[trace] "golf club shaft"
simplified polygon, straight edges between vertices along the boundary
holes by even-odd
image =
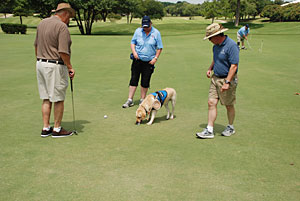
[[[76,135],[77,131],[76,133],[75,117],[74,102],[73,91],[73,82],[71,76],[70,78],[71,89],[72,103],[73,117],[73,128],[75,132]]]
[[[248,40],[247,39],[247,43],[250,49],[252,49]]]

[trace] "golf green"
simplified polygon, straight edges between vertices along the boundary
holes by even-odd
[[[149,93],[168,87],[174,88],[178,93],[174,120],[165,120],[166,112],[164,108],[158,111],[154,124],[149,126],[144,123],[139,126],[135,126],[135,112],[137,108],[140,93],[139,88],[134,98],[135,106],[124,110],[121,106],[127,99],[131,62],[129,58],[132,33],[139,25],[139,20],[135,19],[134,24],[128,25],[123,21],[116,23],[96,23],[93,31],[99,35],[80,36],[76,27],[70,28],[72,35],[72,63],[76,73],[73,83],[77,135],[63,139],[41,138],[40,134],[42,127],[41,104],[38,93],[35,69],[34,40],[37,21],[27,18],[33,21],[27,35],[11,35],[0,32],[0,153],[0,200],[137,200],[179,200],[216,200],[245,201],[262,200],[267,201],[282,200],[297,201],[300,196],[300,143],[299,138],[300,122],[300,96],[294,94],[300,91],[299,45],[300,35],[300,22],[280,23],[270,23],[257,20],[250,23],[250,31],[249,42],[252,49],[240,50],[239,79],[237,93],[236,116],[235,124],[236,134],[231,137],[222,137],[221,133],[227,124],[226,109],[222,105],[218,105],[218,116],[215,126],[215,138],[211,140],[200,140],[195,137],[195,133],[202,130],[207,125],[207,99],[210,80],[206,78],[206,71],[212,60],[212,43],[203,40],[205,28],[211,21],[202,19],[190,20],[175,17],[153,22],[154,26],[161,31],[164,48],[156,66],[151,82]],[[62,126],[67,129],[73,129],[72,102],[70,90],[68,87]],[[236,41],[236,29],[229,23],[223,25],[230,28],[227,34]]]

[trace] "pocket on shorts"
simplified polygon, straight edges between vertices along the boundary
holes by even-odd
[[[61,101],[65,99],[66,90],[68,86],[68,70],[66,66],[62,65],[57,65],[56,67],[55,90],[54,96],[53,99],[57,101]]]

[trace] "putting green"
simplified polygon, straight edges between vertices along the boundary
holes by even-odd
[[[0,33],[0,128],[1,132],[0,139],[0,188],[1,200],[173,200],[265,200],[269,201],[282,200],[296,201],[300,198],[299,183],[300,146],[299,142],[300,96],[293,95],[300,90],[299,46],[297,42],[300,38],[299,22],[283,23],[265,23],[258,21],[250,23],[252,37],[248,38],[253,50],[240,51],[239,79],[235,120],[236,135],[224,138],[220,134],[227,124],[226,111],[223,106],[218,106],[218,116],[215,127],[216,137],[212,140],[200,140],[195,138],[195,132],[200,131],[207,125],[207,98],[209,82],[205,75],[212,58],[212,44],[208,41],[203,41],[205,27],[211,22],[201,18],[191,21],[180,18],[166,18],[153,24],[161,31],[164,48],[152,78],[149,93],[169,86],[177,90],[177,101],[174,120],[165,120],[165,108],[159,110],[153,125],[135,125],[135,114],[136,106],[126,109],[121,108],[127,97],[130,74],[130,42],[134,29],[138,26],[139,20],[130,26],[123,23],[96,23],[94,32],[103,35],[80,36],[75,26],[71,28],[72,38],[72,62],[76,72],[74,83],[74,95],[77,135],[63,139],[41,138],[40,131],[42,127],[41,106],[37,90],[33,42],[35,37],[34,28],[39,21],[34,21],[27,35],[9,35]],[[72,110],[70,89],[68,89],[62,126],[72,130]],[[230,24],[224,24],[231,29],[226,33],[235,40],[237,30]],[[140,94],[138,88],[134,101],[137,106]],[[263,52],[259,51],[263,40]]]

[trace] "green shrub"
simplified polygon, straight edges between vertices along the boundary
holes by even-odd
[[[264,8],[261,14],[262,17],[266,17],[270,18],[271,21],[300,21],[300,5],[299,3],[297,4],[292,4],[285,6],[282,7],[278,5],[269,5],[265,7]]]
[[[123,17],[121,15],[113,13],[109,13],[107,17],[108,17],[108,19],[112,22],[114,22],[121,19]]]
[[[3,32],[10,34],[16,34],[14,33],[20,34],[18,33],[25,34],[26,34],[27,28],[27,26],[22,24],[5,23],[4,23],[2,25],[1,23],[1,28]]]

